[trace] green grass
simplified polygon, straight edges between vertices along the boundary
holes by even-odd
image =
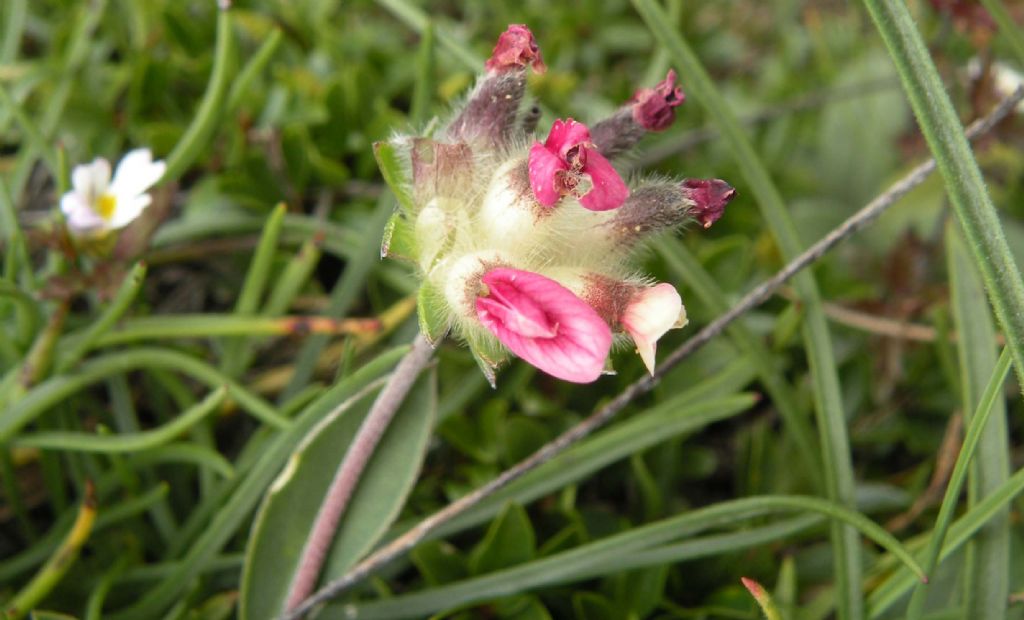
[[[936,11],[930,2],[800,3],[783,1],[517,3],[311,0],[287,3],[253,0],[221,13],[214,2],[7,1],[0,8],[0,607],[19,601],[40,610],[90,618],[270,618],[286,578],[268,558],[295,560],[315,505],[363,409],[417,331],[414,270],[399,260],[380,260],[380,235],[408,194],[387,189],[402,171],[381,141],[428,126],[460,102],[507,23],[528,23],[539,41],[549,71],[527,81],[542,110],[540,137],[556,117],[596,122],[672,66],[688,96],[670,130],[646,138],[639,150],[671,154],[632,173],[636,177],[719,177],[736,186],[739,196],[710,230],[690,229],[658,239],[641,257],[645,272],[680,289],[691,323],[661,340],[659,360],[917,163],[935,156],[940,172],[667,375],[605,428],[442,526],[418,546],[329,605],[320,617],[575,618],[760,618],[761,610],[739,582],[752,577],[770,591],[782,618],[1024,618],[1024,608],[1008,599],[1024,590],[1020,492],[1024,492],[1020,382],[1024,372],[1024,300],[1018,266],[1024,258],[1024,160],[1019,113],[972,149],[960,129],[998,100],[988,80],[972,81],[965,68],[975,55],[1021,68],[1023,14],[1010,2],[983,0],[995,19],[970,22]],[[326,570],[335,579],[371,550],[509,468],[616,396],[646,371],[628,346],[612,355],[617,374],[583,387],[552,380],[519,361],[500,370],[492,391],[465,346],[445,341],[384,444]],[[109,246],[70,252],[58,206],[74,165],[148,146],[169,165],[145,220]],[[95,486],[96,521],[76,526],[89,485]],[[963,450],[945,432],[962,415]]]

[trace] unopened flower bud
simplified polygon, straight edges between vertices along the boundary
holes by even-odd
[[[613,157],[633,148],[646,133],[667,129],[675,119],[675,108],[684,102],[685,96],[681,88],[675,86],[676,74],[671,69],[664,80],[651,89],[646,88],[637,90],[632,99],[610,117],[596,124],[592,130],[593,143],[607,157]]]
[[[481,205],[479,217],[483,225],[483,232],[489,245],[496,248],[517,253],[545,242],[543,228],[536,225],[550,214],[550,210],[540,205],[534,197],[529,180],[526,159],[515,159],[504,164],[495,172]]]
[[[539,47],[532,33],[527,26],[520,24],[511,24],[499,38],[485,66],[488,72],[499,73],[531,66],[536,73],[543,73],[547,70],[542,58]]]
[[[709,227],[722,216],[726,205],[736,196],[736,190],[726,182],[719,179],[687,179],[682,182],[682,187],[687,199],[693,203],[692,210],[693,215],[705,229]]]
[[[525,25],[511,25],[499,38],[491,57],[485,64],[487,72],[477,85],[460,114],[452,121],[445,134],[454,141],[481,141],[495,145],[504,145],[523,125],[518,121],[520,106],[526,84],[526,67],[531,66],[537,73],[543,73],[546,68],[542,60],[539,48],[530,30]]]

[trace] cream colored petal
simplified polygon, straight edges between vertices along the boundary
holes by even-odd
[[[670,284],[662,283],[638,292],[627,307],[620,320],[623,327],[633,339],[637,347],[637,351],[649,371],[653,374],[655,365],[656,342],[669,330],[677,326],[681,318],[685,321],[685,314],[679,294]]]

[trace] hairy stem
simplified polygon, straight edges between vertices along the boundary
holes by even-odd
[[[367,464],[372,457],[379,442],[416,379],[432,357],[434,350],[422,335],[418,334],[412,344],[412,348],[399,363],[394,372],[378,396],[360,427],[338,469],[322,504],[300,559],[299,568],[291,585],[286,607],[290,611],[307,599],[314,589],[342,516]]]
[[[926,179],[936,166],[934,159],[921,164],[834,230],[798,256],[775,275],[751,291],[730,310],[705,327],[661,362],[653,376],[646,375],[631,384],[614,399],[573,427],[488,483],[421,521],[408,531],[366,558],[345,575],[329,583],[286,613],[282,620],[297,620],[317,606],[337,596],[424,540],[433,531],[523,475],[553,458],[606,423],[637,397],[651,390],[662,376],[683,360],[722,332],[730,324],[748,311],[762,303],[794,275],[819,259],[836,245],[873,221],[903,196]],[[977,121],[968,128],[966,134],[971,140],[986,133],[1009,113],[1024,96],[1023,86],[1006,98],[984,118]]]

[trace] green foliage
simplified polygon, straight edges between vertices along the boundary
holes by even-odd
[[[438,345],[437,363],[424,372],[381,443],[343,521],[322,581],[341,576],[374,550],[495,477],[582,420],[646,372],[628,347],[613,355],[616,373],[583,388],[557,382],[506,356],[490,339],[450,343],[437,289],[415,289],[410,265],[380,256],[415,256],[407,218],[409,170],[390,141],[394,132],[435,127],[466,92],[506,23],[529,24],[550,69],[528,81],[543,110],[539,137],[556,117],[597,121],[673,67],[688,97],[671,129],[645,138],[638,160],[615,163],[653,175],[724,178],[740,195],[713,229],[658,239],[646,255],[648,272],[680,289],[692,324],[660,341],[659,360],[915,164],[934,153],[942,169],[876,222],[668,373],[614,421],[441,525],[416,547],[325,607],[320,618],[757,618],[761,612],[739,583],[744,576],[766,585],[782,618],[1024,617],[1007,597],[1024,590],[1020,388],[1005,379],[1023,373],[1019,265],[1024,253],[1024,159],[1018,114],[972,152],[958,132],[997,98],[986,61],[976,79],[965,69],[972,56],[1021,67],[1023,14],[1010,2],[982,0],[994,19],[954,17],[925,2],[846,4],[592,0],[569,3],[250,1],[221,12],[214,1],[0,1],[0,606],[28,600],[37,618],[270,618],[278,612],[319,502],[372,399],[418,329]],[[58,207],[73,166],[148,146],[169,167],[144,218],[107,242],[71,244]],[[95,522],[77,523],[91,484],[95,489]],[[959,412],[964,421],[962,446],[953,421]]]

